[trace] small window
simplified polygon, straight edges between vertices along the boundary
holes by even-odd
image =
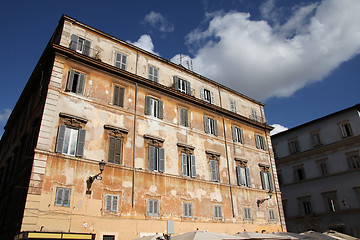
[[[191,93],[190,82],[180,78],[176,76],[174,76],[174,86],[176,91],[182,92],[186,94],[191,95]]]
[[[249,168],[242,166],[238,166],[236,167],[237,175],[238,185],[241,186],[251,187],[250,173]]]
[[[261,120],[259,116],[258,117],[258,113],[255,109],[251,109],[251,112],[250,119],[260,122],[261,122]]]
[[[237,127],[233,126],[232,127],[232,133],[233,141],[235,142],[239,142],[243,144],[244,144],[244,141],[243,130]]]
[[[115,240],[115,236],[113,235],[103,235],[103,240]]]
[[[149,199],[148,202],[148,212],[149,216],[156,217],[160,216],[159,215],[159,209],[158,211],[159,207],[158,200]]]
[[[163,101],[146,96],[145,99],[145,114],[148,115],[159,118],[159,119],[163,119]]]
[[[353,134],[351,126],[349,122],[345,122],[347,123],[343,123],[339,124],[339,125],[341,132],[343,138],[349,137],[354,135]]]
[[[335,212],[335,211],[339,210],[338,202],[337,197],[337,192],[335,191],[330,192],[322,193],[325,203],[325,205],[327,209],[327,211],[331,212]]]
[[[114,105],[118,106],[123,107],[124,103],[124,93],[125,89],[121,87],[115,85],[114,88],[113,105]]]
[[[294,168],[294,173],[295,181],[301,181],[305,179],[306,178],[305,173],[305,169],[304,171],[303,165],[298,165],[300,166],[296,166],[292,167]]]
[[[266,146],[265,139],[263,136],[256,134],[255,135],[255,139],[256,147],[259,149],[266,150]]]
[[[306,215],[311,215],[312,213],[312,208],[311,204],[310,197],[300,197],[302,198],[298,198],[299,209],[300,213],[301,216]]]
[[[119,68],[123,70],[126,70],[127,58],[127,56],[117,52],[115,52],[115,67]]]
[[[70,69],[66,90],[67,91],[83,95],[85,81],[86,75],[79,72],[75,71],[72,69]]]
[[[90,41],[80,37],[74,34],[72,34],[71,38],[70,49],[75,50],[75,51],[84,55],[88,56],[90,55],[91,43]]]
[[[118,195],[116,195],[106,194],[105,209],[106,212],[118,212],[118,202],[119,198]]]
[[[84,149],[85,135],[86,133],[85,129],[79,129],[71,127],[64,125],[59,125],[58,131],[57,142],[55,152],[73,156],[82,157],[83,155]]]
[[[182,176],[190,177],[195,178],[196,178],[196,163],[195,156],[193,155],[188,154],[184,153],[181,153],[182,167]]]
[[[120,164],[121,162],[122,143],[122,138],[114,137],[115,136],[110,136],[109,139],[109,149],[108,158],[108,162],[113,163]]]
[[[314,147],[316,147],[322,145],[321,139],[320,137],[320,133],[318,132],[312,132],[311,134],[311,138],[313,146]]]
[[[190,203],[183,203],[183,213],[185,218],[191,218],[193,217],[193,213],[192,204]]]
[[[63,188],[58,187],[56,190],[56,194],[55,203],[56,206],[64,206],[69,207],[70,205],[70,199],[71,189]]]
[[[263,190],[269,190],[273,191],[274,189],[272,179],[271,173],[266,171],[261,171],[260,173],[261,177],[262,187]]]
[[[219,182],[219,171],[218,160],[212,159],[210,159],[210,165],[211,177],[211,181],[215,182]]]
[[[189,126],[188,115],[188,110],[184,108],[180,108],[180,125],[183,126],[187,127]]]
[[[152,171],[164,172],[165,168],[165,155],[164,148],[156,147],[158,146],[149,145],[148,150],[148,169]]]
[[[210,118],[206,116],[204,116],[204,125],[205,133],[207,133],[212,134],[216,136],[218,135],[217,126],[217,121],[214,119]]]
[[[328,168],[326,159],[324,160],[322,160],[318,161],[318,164],[320,172],[321,175],[324,176],[328,174]]]
[[[291,139],[291,141],[290,139],[288,143],[289,151],[292,154],[300,152],[299,144],[297,139]]]
[[[214,96],[213,92],[212,92],[209,90],[202,87],[200,90],[200,95],[201,99],[209,103],[214,104]]]
[[[217,219],[222,219],[222,210],[221,206],[214,206],[214,218]]]
[[[147,67],[149,68],[148,72],[149,70],[148,75],[148,79],[155,82],[158,82],[158,73],[159,69],[154,67],[150,65]]]
[[[359,151],[354,151],[346,153],[347,158],[348,160],[349,168],[352,169],[360,169],[360,160]]]
[[[230,111],[235,112],[233,113],[237,113],[236,105],[236,101],[231,99],[230,100]]]
[[[249,208],[244,208],[244,219],[247,220],[251,220],[251,209]]]
[[[275,221],[275,214],[274,210],[270,209],[269,212],[269,220],[271,221]]]

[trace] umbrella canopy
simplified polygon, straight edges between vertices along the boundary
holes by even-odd
[[[195,232],[190,232],[175,236],[172,236],[171,239],[174,240],[226,240],[231,239],[229,240],[236,239],[248,239],[240,236],[234,236],[226,234],[217,233],[201,231],[193,231]]]
[[[157,235],[145,236],[140,238],[132,239],[135,240],[153,240],[164,239],[164,238],[162,234],[155,234]]]
[[[324,234],[338,239],[351,240],[355,240],[359,239],[354,237],[332,230],[330,230],[323,233]]]
[[[245,232],[240,232],[233,236],[237,236],[244,237],[247,239],[292,239],[288,236],[282,236],[274,234],[268,233],[261,233],[249,232],[243,231]]]

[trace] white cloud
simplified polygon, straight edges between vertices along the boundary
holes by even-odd
[[[167,18],[166,18],[159,13],[152,11],[146,15],[144,19],[144,22],[149,24],[153,27],[158,29],[159,31],[164,32],[170,32],[174,31],[174,27],[173,24],[168,21]]]
[[[288,128],[283,126],[279,124],[274,124],[270,126],[274,127],[274,129],[270,132],[270,136],[272,136],[278,133],[288,130]]]
[[[127,42],[145,50],[154,54],[159,55],[158,53],[154,51],[154,46],[152,40],[150,36],[146,34],[145,34],[141,36],[140,37],[136,42],[132,42],[128,41]]]
[[[234,12],[213,15],[206,30],[196,29],[187,35],[187,43],[194,52],[193,63],[195,71],[249,96],[262,101],[274,96],[289,96],[309,83],[321,81],[342,63],[350,59],[360,52],[360,0],[325,0],[318,4],[311,4],[296,8],[294,12],[283,25],[271,26],[267,21],[252,21],[248,13]],[[263,14],[271,15],[273,1],[269,1],[269,5],[263,9]]]
[[[0,111],[0,122],[6,122],[8,119],[10,115],[12,110],[10,109],[4,109]]]

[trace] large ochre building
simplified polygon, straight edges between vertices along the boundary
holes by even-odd
[[[0,182],[1,239],[9,239],[16,235],[19,240],[40,237],[52,239],[60,238],[131,239],[153,233],[166,233],[168,224],[173,227],[174,235],[199,229],[232,234],[242,231],[286,231],[279,188],[269,132],[272,128],[265,121],[263,104],[203,76],[93,28],[67,16],[62,17],[8,120],[0,145]],[[103,160],[107,163],[101,175],[95,178],[99,171],[99,163]]]

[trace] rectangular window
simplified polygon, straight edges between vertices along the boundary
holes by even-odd
[[[293,169],[294,169],[294,173],[295,181],[301,181],[305,179],[306,178],[304,169],[302,165],[297,165],[299,166],[294,166]]]
[[[311,215],[312,213],[312,209],[311,204],[310,197],[300,197],[302,198],[298,198],[299,209],[300,211],[300,215]]]
[[[145,99],[145,114],[148,115],[159,118],[159,119],[163,119],[163,101],[146,96]]]
[[[116,195],[106,194],[105,207],[105,211],[108,212],[118,212],[118,202],[119,198],[118,195]]]
[[[318,164],[321,175],[324,176],[328,174],[328,171],[327,162],[324,160],[320,161],[319,160]]]
[[[348,122],[346,123],[339,124],[339,125],[341,132],[343,138],[349,137],[353,135],[352,129],[350,123]]]
[[[260,116],[259,118],[257,111],[255,109],[251,109],[251,113],[252,112],[250,116],[250,119],[260,122],[262,122],[260,120]]]
[[[207,133],[212,134],[216,136],[218,135],[217,128],[217,121],[214,119],[210,118],[206,116],[204,116],[204,125],[205,133]]]
[[[210,159],[210,163],[211,177],[211,181],[218,182],[219,182],[219,173],[218,160]]]
[[[66,90],[67,91],[83,95],[85,81],[86,75],[79,72],[75,71],[72,69],[70,69]]]
[[[158,82],[158,73],[159,69],[154,67],[150,65],[147,67],[149,68],[148,72],[149,70],[148,75],[148,79],[155,82]]]
[[[255,133],[255,137],[256,147],[259,149],[266,150],[266,146],[265,139],[263,136],[256,134]]]
[[[214,215],[215,219],[222,219],[222,210],[221,206],[214,206]]]
[[[126,70],[127,58],[127,56],[117,52],[115,52],[115,67],[119,68],[123,70]]]
[[[338,207],[337,192],[335,191],[330,192],[322,193],[325,203],[325,205],[327,209],[327,211],[332,212],[334,212],[338,210],[340,208]]]
[[[242,166],[238,166],[236,167],[237,175],[238,185],[241,186],[251,187],[250,174],[249,168],[247,168]]]
[[[120,164],[121,162],[122,143],[122,140],[123,139],[112,136],[110,136],[109,139],[109,147],[108,162],[113,163]]]
[[[75,51],[84,55],[88,56],[90,55],[91,43],[90,41],[80,37],[74,34],[72,34],[71,38],[70,49],[75,50]]]
[[[310,134],[312,135],[311,136],[313,147],[316,147],[322,145],[321,141],[320,134],[319,132],[314,132]]]
[[[183,203],[183,213],[185,218],[191,218],[193,217],[193,213],[192,204],[190,203]]]
[[[55,203],[56,206],[64,206],[69,207],[70,205],[70,199],[71,189],[63,188],[58,187],[56,190],[56,194]]]
[[[55,152],[73,156],[82,157],[83,155],[84,149],[85,135],[86,133],[85,129],[79,129],[71,127],[64,125],[59,125],[58,131],[57,142]]]
[[[232,133],[233,141],[235,142],[239,142],[243,144],[244,144],[244,141],[243,130],[237,127],[233,126],[232,127]]]
[[[187,127],[189,126],[188,115],[188,110],[184,108],[180,108],[180,125],[183,126]]]
[[[272,179],[271,173],[266,171],[261,171],[260,174],[261,175],[262,187],[263,190],[269,190],[273,191],[274,189]]]
[[[247,220],[251,220],[251,209],[249,208],[244,208],[244,219]]]
[[[279,185],[282,185],[283,183],[283,177],[281,171],[282,170],[277,170],[278,181]]]
[[[360,160],[359,151],[357,150],[358,151],[354,151],[346,153],[346,154],[348,161],[348,162],[350,169],[359,169],[360,167]]]
[[[214,104],[214,96],[213,92],[212,92],[209,90],[202,87],[200,90],[200,95],[201,99],[209,103]]]
[[[196,163],[195,156],[193,155],[182,153],[181,152],[182,164],[182,176],[190,177],[195,178],[196,178]]]
[[[148,169],[152,171],[164,172],[165,168],[165,155],[164,148],[156,147],[158,146],[149,145],[148,154]]]
[[[124,91],[125,89],[121,87],[115,85],[114,88],[113,105],[114,105],[118,106],[123,107],[124,103]]]
[[[115,240],[115,236],[113,235],[103,235],[103,240]]]
[[[159,209],[158,200],[149,199],[148,202],[148,213],[150,216],[157,217],[159,216],[159,211],[158,211]]]
[[[269,213],[269,220],[271,221],[275,221],[275,214],[274,210],[271,210],[270,208]]]
[[[300,152],[299,144],[297,139],[291,139],[293,140],[289,140],[288,144],[289,150],[290,153],[292,154]]]
[[[235,113],[237,112],[236,105],[236,101],[231,99],[230,100],[230,111],[231,111]]]
[[[191,95],[191,93],[190,82],[180,78],[176,76],[174,76],[174,86],[176,91],[179,91],[185,93],[189,95]]]

